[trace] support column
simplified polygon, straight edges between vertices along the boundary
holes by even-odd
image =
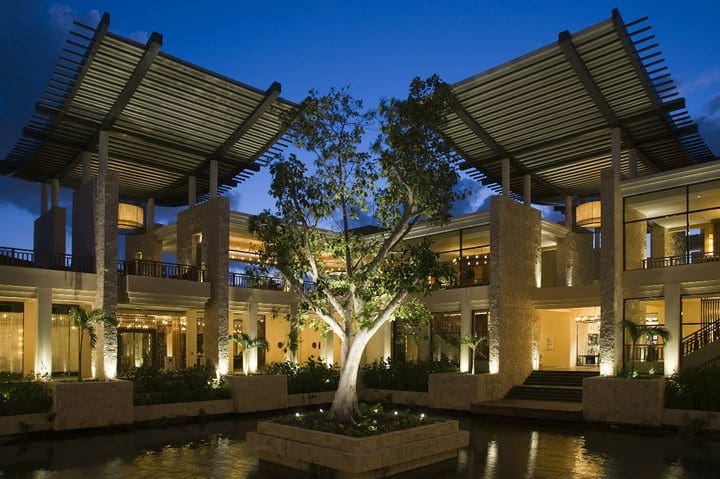
[[[195,206],[196,202],[196,176],[189,176],[188,181],[188,208]]]
[[[574,223],[574,215],[573,196],[566,196],[565,203],[565,226],[570,229],[573,229]]]
[[[50,189],[50,185],[47,183],[41,183],[41,190],[40,213],[41,216],[46,214],[49,210],[48,205],[48,201]]]
[[[332,330],[329,330],[324,336],[325,362],[327,367],[334,367],[334,334]]]
[[[51,208],[57,208],[59,205],[59,189],[60,187],[59,183],[59,179],[52,179],[50,184],[52,193],[51,198]]]
[[[383,327],[383,359],[392,358],[393,351],[392,346],[393,335],[392,330],[392,322],[387,322]]]
[[[155,224],[154,215],[155,204],[153,196],[147,199],[145,211],[145,223],[146,231],[151,232],[154,228],[154,222]]]
[[[249,302],[248,307],[248,319],[246,327],[246,333],[251,338],[257,338],[258,334],[258,306],[256,302]],[[258,364],[258,348],[252,348],[247,356],[249,364],[247,365],[243,365],[249,373],[253,373],[257,372]]]
[[[623,267],[623,218],[622,201],[619,185],[619,176],[615,170],[607,169],[602,171],[601,182],[601,198],[602,204],[601,219],[602,245],[600,257],[600,278],[601,322],[599,344],[600,374],[605,375],[614,375],[620,365],[622,356],[622,331],[618,325],[623,318],[623,305],[621,276]]]
[[[510,193],[510,162],[509,158],[502,158],[502,186],[503,196],[509,197]]]
[[[197,310],[188,310],[186,313],[186,332],[185,330],[186,338],[186,368],[194,367],[197,363]]]
[[[209,196],[211,199],[218,196],[218,164],[217,160],[210,160],[209,187]]]
[[[680,352],[682,335],[681,322],[681,306],[680,285],[677,283],[666,283],[664,287],[665,307],[665,326],[670,333],[670,338],[665,342],[664,351],[664,376],[670,376],[680,368]]]
[[[467,335],[472,334],[472,309],[469,304],[462,303],[461,306],[460,333],[460,339]],[[471,369],[471,349],[467,346],[460,346],[460,372],[469,372]]]
[[[523,178],[523,188],[524,204],[528,206],[532,205],[531,204],[531,179],[530,175],[524,175]]]
[[[631,148],[628,150],[629,158],[629,174],[630,178],[636,178],[638,175],[638,152],[637,148]]]
[[[104,176],[105,172],[107,171],[109,154],[109,138],[108,131],[104,130],[100,130],[98,137],[98,154],[99,158],[98,169],[98,177]]]
[[[37,303],[36,345],[34,361],[34,371],[36,375],[45,376],[49,377],[52,371],[52,329],[51,325],[52,315],[52,292],[51,288],[38,288]]]
[[[611,130],[611,147],[612,169],[613,173],[619,178],[621,173],[621,159],[622,137],[622,130],[618,127],[613,127]]]
[[[84,184],[90,181],[91,177],[91,153],[88,151],[84,151],[80,154],[81,156],[82,171],[81,184]]]

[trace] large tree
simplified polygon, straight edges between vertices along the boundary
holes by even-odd
[[[250,220],[250,228],[264,243],[263,258],[281,271],[299,300],[299,314],[312,313],[339,338],[341,345],[341,376],[331,412],[339,420],[352,423],[359,415],[356,386],[361,357],[369,340],[385,323],[396,318],[413,319],[427,318],[429,314],[422,303],[411,298],[429,291],[429,277],[440,279],[449,275],[449,269],[441,264],[427,241],[403,241],[419,221],[447,222],[452,202],[462,195],[454,192],[458,176],[454,168],[450,145],[437,133],[446,120],[453,99],[448,86],[434,76],[424,80],[417,78],[411,81],[408,98],[383,100],[375,111],[364,112],[361,101],[352,98],[346,89],[332,89],[325,96],[313,91],[300,105],[299,113],[289,123],[289,133],[295,147],[309,153],[312,165],[307,165],[294,154],[277,158],[271,165],[271,193],[276,200],[276,212],[266,211]],[[372,216],[380,231],[362,235],[350,226],[362,216]],[[363,147],[369,129],[377,131],[377,137],[367,149]],[[314,286],[307,287],[308,277]]]

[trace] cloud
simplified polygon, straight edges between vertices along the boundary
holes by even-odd
[[[495,193],[490,190],[476,181],[466,177],[461,177],[456,186],[454,191],[466,191],[468,194],[465,199],[455,202],[452,207],[450,212],[454,216],[485,210],[489,208],[490,197]]]
[[[697,117],[698,128],[701,135],[710,149],[716,156],[720,155],[720,116],[701,115]]]
[[[720,83],[720,67],[715,67],[714,69],[706,71],[686,81],[677,81],[679,89],[682,91],[683,95],[688,96],[696,92],[713,86]]]
[[[720,113],[720,94],[717,94],[709,101],[705,109],[705,112],[709,115],[715,115],[716,113]]]

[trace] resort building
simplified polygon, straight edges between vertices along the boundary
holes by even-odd
[[[714,240],[720,232],[720,164],[705,144],[687,113],[643,19],[626,23],[616,9],[610,18],[576,33],[563,32],[548,46],[451,86],[457,103],[442,134],[454,143],[460,168],[495,192],[488,210],[456,217],[444,226],[419,225],[407,241],[429,238],[442,261],[454,266],[456,281],[440,284],[424,299],[435,317],[423,341],[415,341],[400,321],[387,324],[366,348],[365,361],[391,357],[404,359],[451,358],[468,371],[471,351],[458,343],[460,336],[472,332],[489,334],[488,345],[475,351],[481,368],[498,377],[497,398],[524,381],[533,369],[586,369],[612,375],[631,360],[641,369],[669,374],[681,367],[702,365],[720,358],[720,246]],[[110,32],[107,13],[96,28],[77,24],[66,51],[20,140],[0,166],[1,173],[42,184],[41,214],[35,223],[33,250],[0,249],[0,372],[46,374],[78,371],[77,336],[68,315],[69,307],[102,308],[118,316],[118,327],[103,330],[98,347],[81,358],[89,375],[112,378],[140,365],[171,369],[211,362],[220,375],[242,370],[243,357],[227,336],[238,331],[268,340],[269,350],[253,350],[248,367],[252,372],[270,362],[313,357],[337,365],[341,354],[335,337],[304,327],[295,346],[286,317],[296,306],[281,277],[258,273],[260,242],[248,232],[248,214],[231,211],[225,193],[267,164],[282,147],[283,120],[297,106],[281,97],[278,82],[262,91],[162,53],[162,37],[155,32],[144,46]],[[656,336],[634,344],[619,323],[624,319],[669,329],[668,341]],[[73,188],[71,251],[66,244],[68,212],[59,205],[59,187]],[[155,206],[183,206],[174,223],[155,223]],[[566,215],[562,224],[543,219],[535,205],[553,205]],[[119,233],[124,236],[124,251],[118,251]]]

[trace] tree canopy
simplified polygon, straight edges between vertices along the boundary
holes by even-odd
[[[403,241],[419,221],[447,222],[452,202],[464,195],[453,190],[457,179],[451,146],[439,133],[451,108],[452,96],[449,87],[435,75],[425,80],[417,78],[411,81],[408,98],[382,100],[375,111],[363,111],[362,101],[352,98],[347,88],[333,89],[323,96],[312,90],[290,122],[289,135],[295,147],[309,153],[313,161],[309,166],[295,154],[279,157],[269,166],[272,176],[271,193],[276,200],[276,212],[266,211],[250,220],[250,229],[265,243],[261,256],[281,271],[299,300],[299,313],[310,312],[338,336],[342,344],[340,384],[332,410],[339,419],[350,420],[358,414],[355,386],[360,358],[369,339],[389,320],[402,317],[418,319],[429,315],[422,303],[409,297],[411,293],[426,294],[429,290],[428,277],[442,279],[452,273],[441,264],[427,241]],[[351,226],[362,217],[373,217],[375,233],[361,234]],[[372,128],[379,132],[367,148],[363,147]],[[308,276],[314,285],[307,287]]]

